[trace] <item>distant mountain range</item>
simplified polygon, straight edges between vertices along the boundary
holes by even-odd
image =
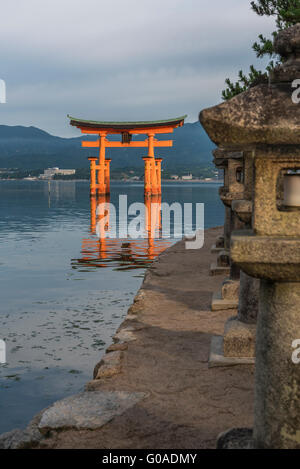
[[[13,126],[0,125],[0,168],[41,169],[50,167],[71,168],[84,168],[89,166],[87,156],[97,156],[97,149],[82,149],[80,140],[89,138],[82,135],[75,138],[63,138],[52,135],[36,127]],[[193,167],[210,164],[212,160],[211,150],[215,147],[204,131],[199,122],[186,124],[182,127],[175,129],[173,134],[157,136],[158,139],[174,139],[173,148],[158,148],[155,152],[156,156],[164,157],[164,166],[170,170],[182,167],[193,169]],[[112,168],[139,167],[143,165],[142,156],[146,156],[147,148],[125,149],[107,149],[107,156],[112,158]],[[111,136],[108,138],[118,140],[118,136]]]

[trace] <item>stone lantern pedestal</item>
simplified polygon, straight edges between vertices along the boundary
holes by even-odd
[[[212,245],[211,249],[211,253],[218,253],[223,250],[224,250],[224,235],[221,235],[216,238],[215,244]]]

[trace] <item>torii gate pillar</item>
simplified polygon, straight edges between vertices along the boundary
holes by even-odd
[[[89,157],[88,159],[90,162],[90,196],[96,196],[97,185],[96,182],[96,165],[97,157]]]
[[[97,168],[98,170],[98,194],[101,195],[106,194],[105,171],[106,164],[105,159],[106,137],[106,132],[100,132],[99,135],[99,149],[100,147],[99,156],[99,164]]]
[[[156,167],[157,183],[157,194],[160,195],[161,195],[161,168],[162,158],[157,158],[155,159],[156,163]]]
[[[105,159],[105,186],[106,194],[110,194],[110,165],[111,159]]]

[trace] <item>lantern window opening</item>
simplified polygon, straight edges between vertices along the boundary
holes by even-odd
[[[278,175],[276,187],[276,204],[279,211],[300,211],[300,167],[291,168],[281,169]]]
[[[245,183],[244,182],[244,172],[243,167],[238,167],[236,170],[236,181],[241,184]]]

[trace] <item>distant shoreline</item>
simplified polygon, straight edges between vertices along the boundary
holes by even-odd
[[[34,178],[30,179],[26,178],[0,178],[0,182],[3,181],[18,181],[41,182],[89,182],[89,180],[87,179],[42,179]],[[214,183],[223,183],[223,180],[210,180],[200,179],[184,180],[162,179],[162,183],[166,182],[175,184],[178,183],[184,184],[191,183],[207,183],[205,184]],[[123,180],[117,179],[111,179],[111,182],[120,182],[128,184],[139,184],[143,185],[145,183],[142,181]]]

